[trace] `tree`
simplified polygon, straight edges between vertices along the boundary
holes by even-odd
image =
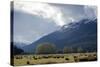
[[[78,49],[77,47],[77,52],[80,53],[84,52],[83,51],[83,50],[80,46]]]
[[[64,47],[63,52],[64,53],[72,53],[73,51],[72,47]]]
[[[11,50],[11,57],[10,55],[11,59],[11,65],[14,65],[14,55],[18,55],[24,52],[23,50],[14,45],[13,46],[13,42],[11,42],[11,47],[10,45],[11,49],[10,52]]]
[[[13,55],[17,55],[23,53],[24,51],[16,46],[14,45],[11,46],[11,47]]]
[[[61,49],[57,49],[56,53],[58,54],[62,54],[63,52],[63,50]]]
[[[20,54],[24,52],[23,50],[15,46],[14,46],[13,50],[14,49],[13,53],[16,54]]]
[[[56,53],[56,46],[54,44],[48,43],[41,43],[43,44],[39,44],[36,48],[36,52],[34,53],[39,54],[52,54]]]

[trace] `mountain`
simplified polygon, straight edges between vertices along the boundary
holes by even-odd
[[[24,51],[16,46],[16,45],[13,44],[13,42],[11,42],[11,55],[12,53],[11,57],[13,57],[13,55],[17,55],[23,53]]]
[[[23,47],[27,45],[26,43],[18,42],[13,42],[13,45],[23,50],[24,50]]]
[[[46,42],[49,42],[55,44],[57,48],[63,49],[65,46],[72,47],[76,47],[74,48],[81,47],[85,50],[88,51],[97,51],[97,19],[93,20],[88,19],[84,19],[82,20],[81,20],[77,22],[70,23],[69,25],[65,25],[61,27],[61,29],[47,35],[34,42],[29,45],[23,47],[26,52],[33,53],[35,50],[38,44]]]

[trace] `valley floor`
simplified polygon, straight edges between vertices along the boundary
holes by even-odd
[[[64,54],[54,54],[40,55],[18,55],[14,56],[13,62],[14,60],[13,65],[15,66],[26,65],[30,65],[43,64],[48,64],[61,63],[67,63],[78,62],[91,61],[96,61],[97,59],[97,53],[95,52],[91,52],[93,53],[78,53]]]

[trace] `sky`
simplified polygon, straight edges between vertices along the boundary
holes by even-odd
[[[95,6],[79,5],[63,4],[46,3],[37,2],[33,2],[29,1],[31,2],[26,1],[28,2],[19,1],[15,1],[14,4],[14,23],[13,21],[14,25],[13,33],[14,37],[14,42],[20,42],[29,44],[33,42],[34,42],[40,38],[53,32],[60,29],[63,25],[67,25],[66,26],[70,23],[73,23],[78,21],[82,19],[95,19],[97,16],[97,7]]]

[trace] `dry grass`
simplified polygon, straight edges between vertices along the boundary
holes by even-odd
[[[18,55],[14,56],[14,64],[15,66],[24,65],[28,65],[41,64],[47,64],[60,63],[68,63],[75,62],[88,61],[96,61],[97,59],[97,54],[95,53],[73,53],[71,54],[55,54],[41,55]]]

